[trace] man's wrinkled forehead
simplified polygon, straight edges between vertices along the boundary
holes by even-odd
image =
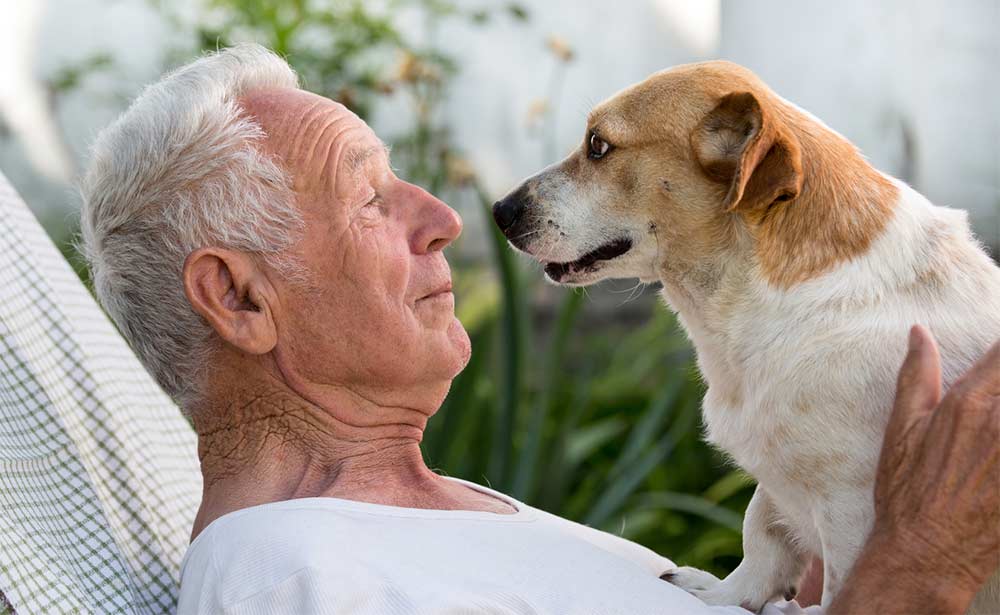
[[[384,145],[361,119],[341,104],[309,92],[295,89],[256,90],[241,97],[239,102],[244,111],[258,122],[267,136],[262,145],[267,152],[278,157],[292,176],[296,192],[307,193],[318,191],[349,191],[355,183],[354,179],[373,156],[385,155],[386,149]]]

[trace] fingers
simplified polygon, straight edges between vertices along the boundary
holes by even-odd
[[[938,403],[941,397],[941,376],[940,357],[936,343],[930,333],[922,326],[916,325],[911,328],[909,340],[909,349],[899,373],[894,411],[890,421],[890,430],[896,425],[909,423],[912,419],[929,413]]]

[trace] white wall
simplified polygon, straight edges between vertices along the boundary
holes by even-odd
[[[34,61],[30,71],[40,85],[42,78],[50,78],[62,67],[98,52],[112,52],[116,66],[105,74],[96,75],[85,81],[81,89],[60,100],[53,119],[79,168],[84,161],[87,147],[100,128],[111,121],[143,85],[158,74],[169,30],[146,0],[0,0],[0,33],[5,29],[16,30],[24,44],[35,48],[22,52]],[[44,156],[56,155],[42,139],[7,139],[0,140],[0,168],[50,229],[64,224],[78,204],[69,184],[41,171],[30,162],[29,148]],[[27,12],[17,6],[30,3],[36,5],[31,12],[41,11],[41,19],[36,28],[30,21],[19,23],[14,20]],[[18,75],[0,65],[0,90],[6,82],[16,89],[23,88]],[[10,119],[0,110],[0,124],[10,123]]]
[[[723,3],[720,56],[749,66],[782,95],[814,113],[857,144],[876,166],[895,175],[910,174],[906,179],[935,203],[969,210],[979,236],[996,247],[1000,245],[1000,38],[997,34],[1000,21],[1000,4],[994,0],[879,0],[842,0],[838,2],[791,2],[776,0]],[[912,165],[905,164],[903,125],[912,133]]]
[[[546,47],[546,38],[555,33],[571,43],[576,58],[565,68],[565,78],[559,99],[554,102],[556,138],[554,156],[561,158],[584,139],[585,117],[592,106],[619,90],[673,64],[697,60],[703,56],[674,33],[657,1],[631,0],[616,2],[582,2],[574,0],[549,0],[530,3],[533,21],[525,28],[507,24],[489,29],[485,34],[467,28],[446,34],[450,45],[466,62],[449,107],[460,143],[481,169],[489,169],[488,187],[501,194],[516,181],[551,163],[539,131],[529,131],[525,125],[533,101],[548,96],[549,83],[559,63]]]

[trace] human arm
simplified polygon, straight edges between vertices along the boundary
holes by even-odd
[[[1000,343],[996,344],[941,400],[940,362],[935,342],[924,328],[917,326],[911,332],[910,349],[900,371],[895,406],[887,428],[875,486],[875,524],[868,541],[840,593],[829,608],[828,615],[867,613],[892,614],[963,613],[981,586],[1000,565]]]

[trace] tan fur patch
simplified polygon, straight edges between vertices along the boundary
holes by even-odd
[[[757,214],[750,214],[751,231],[756,239],[755,252],[763,274],[774,285],[786,288],[828,272],[837,265],[866,252],[891,219],[898,192],[894,184],[868,164],[851,143],[820,126],[797,110],[781,104],[777,114],[798,140],[802,153],[803,181],[801,192],[794,200],[776,205]]]
[[[640,202],[672,246],[668,267],[688,273],[694,263],[705,262],[737,246],[740,226],[753,241],[748,258],[755,261],[767,282],[784,289],[823,274],[868,250],[890,219],[899,190],[868,163],[851,143],[777,96],[753,72],[729,62],[708,62],[677,67],[652,76],[593,109],[588,125],[629,153],[600,167],[584,163],[582,154],[564,161],[564,169],[580,184],[595,183],[610,194],[608,206],[628,214]],[[761,144],[751,155],[750,168],[705,165],[704,148],[750,147]],[[656,190],[655,199],[631,189],[634,185],[623,171],[608,172],[618,164],[643,175],[669,181],[671,191]],[[761,124],[741,115],[758,104]],[[740,134],[750,135],[759,129],[753,138],[743,143]],[[756,179],[741,174],[752,171]],[[736,168],[736,182],[730,182]]]
[[[693,81],[720,101],[691,134],[692,148],[706,175],[728,188],[722,205],[742,216],[754,241],[753,254],[766,280],[777,287],[787,288],[828,272],[837,265],[865,252],[889,222],[899,190],[871,166],[851,143],[774,94],[764,83],[744,68],[724,63],[713,63],[693,68],[701,76]]]

